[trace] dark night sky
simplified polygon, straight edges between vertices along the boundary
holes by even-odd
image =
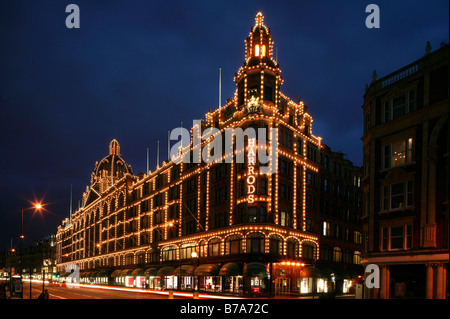
[[[426,41],[430,41],[433,49],[439,48],[441,41],[448,42],[449,4],[447,0],[411,1],[311,1],[95,1],[91,0],[51,1],[2,0],[0,4],[0,108],[1,155],[0,164],[0,250],[8,249],[11,237],[20,235],[20,205],[36,199],[44,199],[47,211],[40,216],[27,209],[24,218],[25,244],[55,232],[57,226],[69,213],[70,184],[73,185],[74,207],[88,183],[95,163],[107,155],[109,143],[114,137],[120,142],[122,156],[133,168],[135,174],[146,170],[146,148],[150,147],[151,169],[155,168],[157,140],[161,141],[161,154],[166,154],[167,132],[183,122],[190,127],[193,119],[203,118],[209,107],[216,108],[218,103],[218,68],[222,68],[222,104],[234,94],[233,75],[244,62],[244,43],[258,11],[262,11],[276,46],[284,80],[282,91],[295,101],[301,96],[314,120],[313,132],[335,151],[342,151],[357,165],[362,165],[362,103],[365,84],[370,82],[373,69],[381,77],[424,56]],[[71,3],[79,4],[81,12],[81,29],[67,29],[65,7]],[[365,7],[371,3],[379,4],[381,12],[381,29],[367,29]],[[18,247],[20,242],[14,238],[13,246]]]

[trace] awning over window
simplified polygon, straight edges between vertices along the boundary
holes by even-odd
[[[301,270],[300,275],[303,278],[319,278],[323,277],[323,275],[321,271],[318,267],[312,266],[306,266]]]
[[[122,270],[116,270],[112,272],[111,277],[120,277]]]
[[[98,277],[109,277],[110,273],[111,275],[111,270],[102,270],[98,272],[97,272],[95,276]]]
[[[333,274],[335,274],[335,270],[331,268],[325,267],[320,269],[322,270],[321,271],[324,278],[328,278]]]
[[[362,270],[359,272],[356,270],[351,269],[349,270],[348,271],[350,278],[351,279],[358,279],[358,276],[363,276],[363,270]]]
[[[147,268],[149,269],[145,270],[145,275],[148,276],[157,276],[157,272],[158,272],[157,268]]]
[[[144,276],[145,272],[144,273],[144,269],[140,268],[136,268],[138,269],[134,269],[131,274],[131,276]]]
[[[259,277],[263,278],[268,276],[266,265],[262,263],[258,262],[252,262],[244,265],[243,274],[244,276],[249,277]]]
[[[242,274],[242,266],[235,263],[227,263],[222,266],[219,272],[219,275],[222,276],[241,276]]]
[[[120,275],[121,277],[130,276],[131,276],[131,274],[133,270],[131,269],[125,269],[124,271],[123,269]]]
[[[217,276],[219,273],[220,268],[218,265],[214,264],[205,264],[198,266],[195,270],[195,275],[198,276]]]
[[[172,276],[174,273],[175,269],[173,267],[167,266],[158,270],[157,275],[160,276]]]
[[[338,279],[350,279],[350,275],[349,274],[346,270],[337,268],[336,270],[335,268],[335,278]]]
[[[193,266],[187,265],[183,265],[183,266],[176,268],[173,275],[178,276],[178,275],[185,276],[191,276],[194,274],[194,270]]]

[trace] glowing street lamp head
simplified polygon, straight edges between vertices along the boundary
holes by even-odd
[[[41,209],[42,207],[43,206],[39,203],[35,204],[35,206],[36,209]]]

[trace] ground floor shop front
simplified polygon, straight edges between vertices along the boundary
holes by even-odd
[[[100,284],[156,290],[170,290],[238,295],[262,296],[269,295],[310,295],[333,292],[340,294],[351,293],[355,282],[361,276],[358,272],[333,268],[321,267],[301,263],[273,262],[250,262],[246,263],[231,262],[227,263],[170,266],[129,269],[93,271],[80,272],[80,282],[87,284]],[[67,277],[62,276],[60,281],[64,281]]]
[[[371,289],[365,287],[364,292],[364,298],[369,299],[443,299],[448,298],[448,290],[449,282],[447,274],[448,262],[448,250],[446,253],[434,254],[428,254],[412,252],[407,255],[395,254],[373,255],[363,261],[365,266],[370,264],[378,266],[380,287]]]

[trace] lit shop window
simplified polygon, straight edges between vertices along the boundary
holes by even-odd
[[[388,168],[395,167],[415,162],[414,153],[414,141],[412,137],[407,139],[398,141],[388,144],[384,146],[384,161],[383,166],[385,169]]]
[[[320,293],[326,293],[328,290],[328,284],[327,280],[321,279],[317,279],[317,292]]]
[[[382,251],[397,250],[404,250],[412,248],[412,225],[408,224],[407,225],[384,227],[382,229],[382,236],[381,249]]]
[[[413,181],[410,181],[391,184],[383,187],[382,191],[383,197],[383,211],[393,210],[396,209],[401,209],[407,207],[412,207],[413,203]]]

